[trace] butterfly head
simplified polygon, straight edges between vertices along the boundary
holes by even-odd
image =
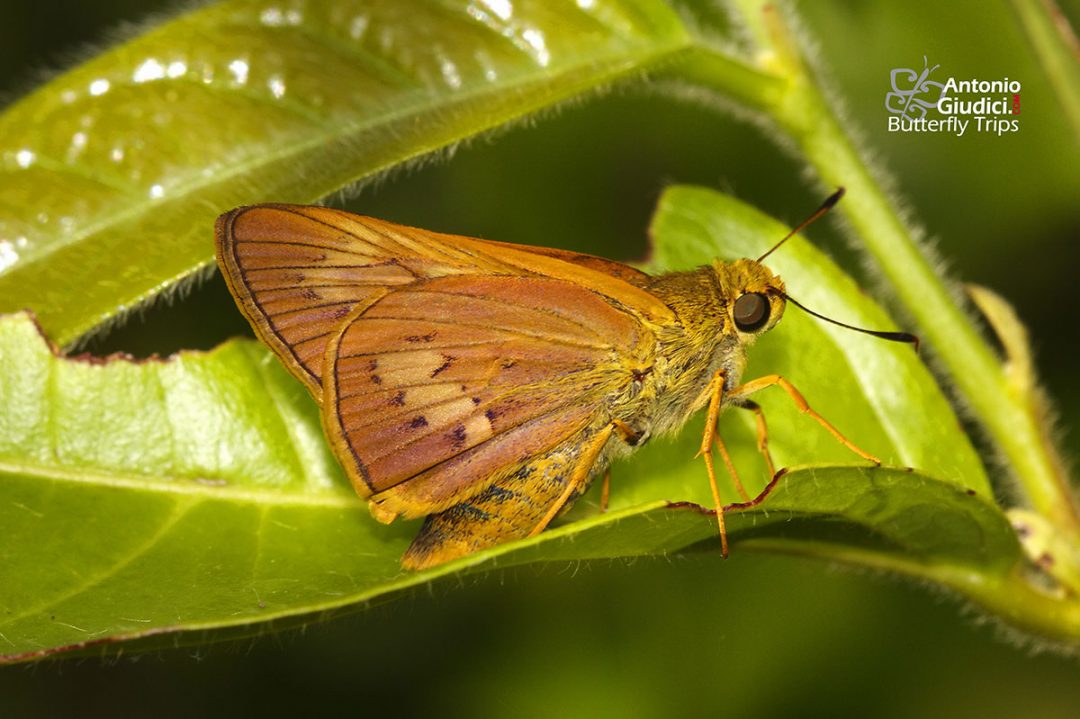
[[[747,340],[764,333],[776,325],[782,317],[786,304],[786,296],[782,279],[757,260],[744,259],[729,263],[716,263],[714,267],[720,283],[722,294],[727,300],[728,324]]]
[[[857,327],[825,316],[810,309],[786,294],[783,281],[762,263],[771,254],[781,247],[793,236],[833,207],[844,194],[844,188],[839,188],[817,210],[757,259],[743,259],[730,263],[717,262],[714,267],[720,281],[722,296],[727,299],[730,324],[738,332],[743,344],[747,344],[759,335],[772,328],[780,319],[788,302],[817,318],[833,324],[883,339],[912,344],[918,352],[919,338],[911,333],[873,330]]]

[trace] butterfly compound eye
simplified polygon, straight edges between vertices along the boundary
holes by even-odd
[[[757,293],[748,293],[739,297],[734,303],[734,320],[738,329],[745,332],[749,332],[759,329],[769,320],[770,306],[768,300],[764,295]]]

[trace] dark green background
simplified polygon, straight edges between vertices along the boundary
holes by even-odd
[[[717,712],[743,716],[812,715],[1066,717],[1080,713],[1080,664],[1007,637],[956,602],[903,582],[808,561],[741,553],[724,563],[713,553],[659,560],[529,568],[436,586],[327,624],[227,645],[169,650],[114,660],[82,659],[0,669],[0,712],[25,715],[152,713],[158,715],[325,712],[525,716],[676,716]],[[899,180],[899,187],[956,278],[993,286],[1018,306],[1033,335],[1040,370],[1060,412],[1064,453],[1076,457],[1080,389],[1075,370],[1080,343],[1076,281],[1080,234],[1080,150],[1005,2],[803,2],[801,9],[855,127]],[[628,86],[462,148],[450,161],[435,161],[361,191],[347,204],[358,211],[435,229],[512,241],[591,249],[617,258],[641,257],[650,210],[666,183],[699,183],[727,190],[781,218],[797,220],[820,201],[823,192],[800,179],[804,168],[756,129],[710,110]],[[35,85],[42,72],[78,61],[116,37],[118,27],[176,4],[128,0],[0,2],[0,90],[11,100]],[[921,67],[923,54],[952,76],[1019,79],[1023,84],[1022,132],[1009,136],[889,135],[883,101],[892,67]],[[185,301],[158,307],[90,346],[95,351],[169,352],[182,347],[207,347],[246,328],[217,277]],[[833,224],[811,234],[858,271]],[[1063,7],[1076,23],[1080,10],[1068,2]]]

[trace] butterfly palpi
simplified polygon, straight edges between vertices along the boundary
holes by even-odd
[[[877,462],[810,409],[797,390],[777,374],[740,384],[748,345],[779,322],[788,301],[783,282],[758,260],[744,259],[653,276],[629,266],[590,255],[441,234],[323,207],[270,204],[237,208],[219,218],[216,229],[217,259],[236,302],[257,333],[319,402],[325,435],[355,488],[379,521],[427,517],[401,562],[407,569],[428,567],[541,531],[574,501],[609,464],[654,436],[679,429],[695,411],[708,408],[701,448],[716,503],[725,554],[727,548],[711,453],[714,442],[729,459],[715,431],[719,409],[728,404],[747,406],[761,414],[748,395],[767,386],[782,386],[801,408],[867,461]],[[836,203],[838,191],[806,224]],[[899,333],[875,333],[905,340]]]

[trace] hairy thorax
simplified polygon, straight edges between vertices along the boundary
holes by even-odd
[[[695,270],[658,275],[648,289],[672,309],[678,318],[677,322],[655,327],[656,347],[653,364],[641,393],[646,405],[639,408],[635,428],[651,435],[668,433],[681,427],[689,416],[708,402],[707,389],[714,374],[719,370],[724,370],[726,387],[731,388],[738,384],[746,361],[743,343],[728,321],[728,300],[714,267],[702,267]]]

